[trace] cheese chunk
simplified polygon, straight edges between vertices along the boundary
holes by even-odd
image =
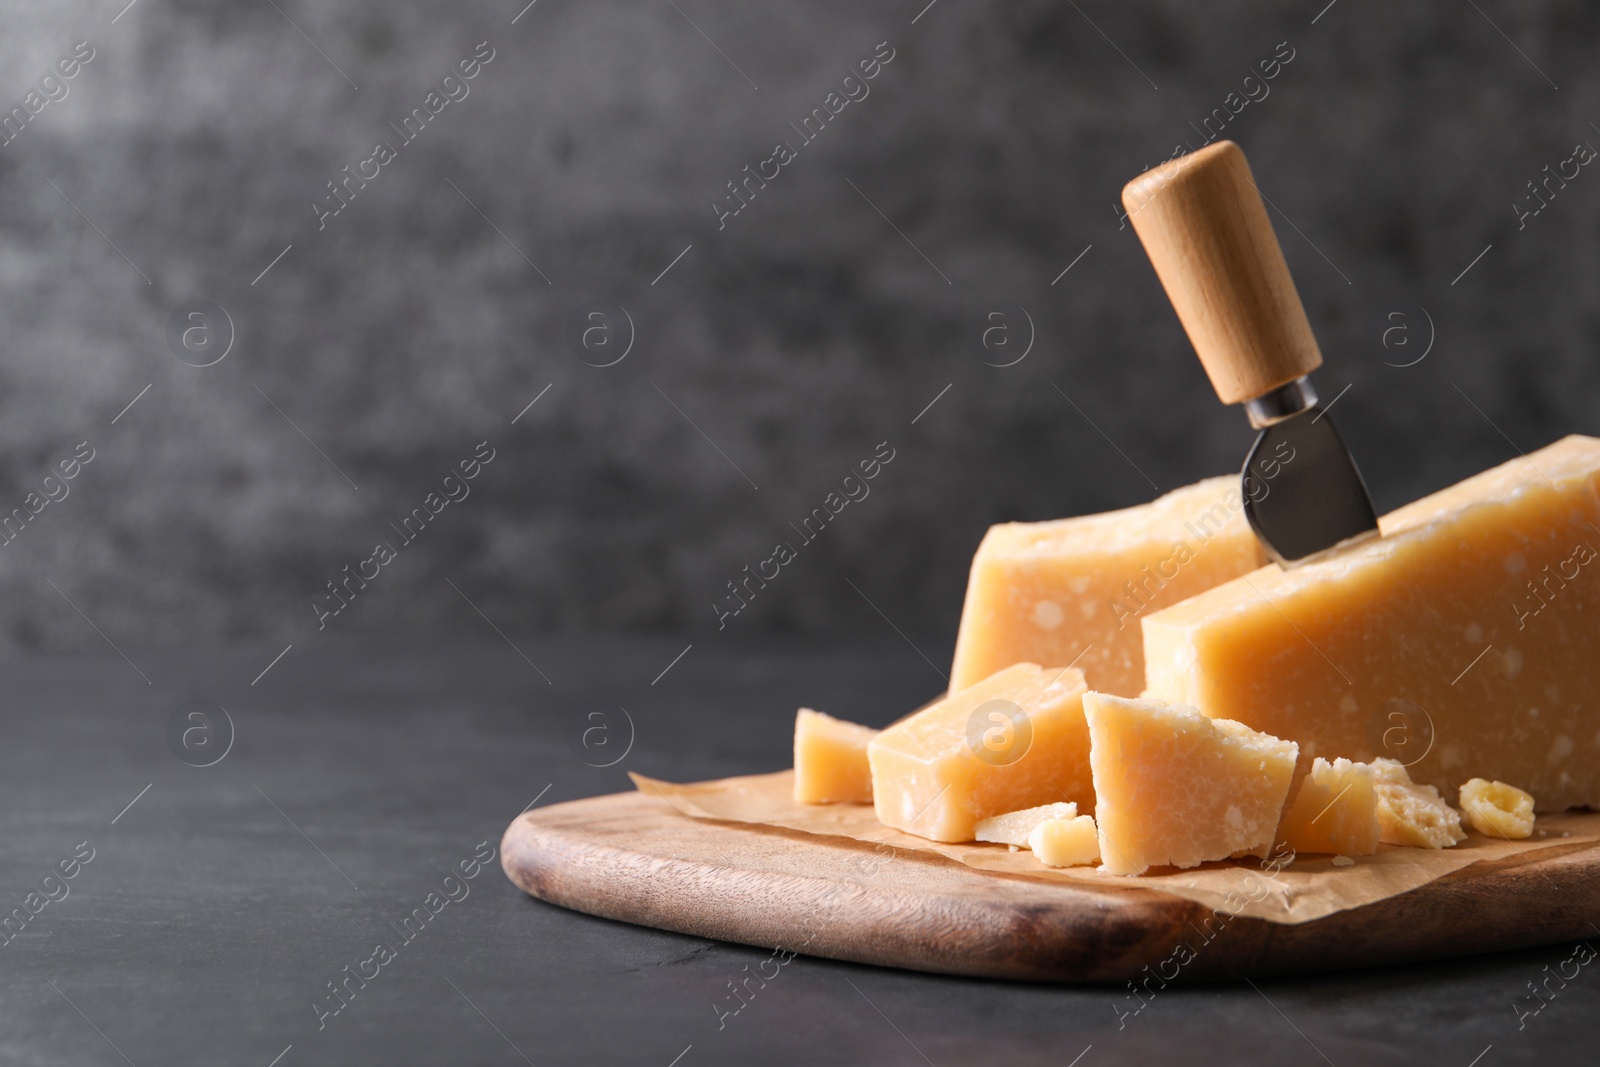
[[[1329,853],[1349,856],[1375,854],[1380,838],[1376,776],[1370,765],[1339,758],[1331,762],[1317,757],[1293,802],[1286,808],[1276,838],[1298,853]]]
[[[1372,765],[1376,780],[1380,837],[1383,843],[1435,849],[1447,848],[1465,840],[1466,834],[1460,829],[1460,815],[1444,801],[1435,786],[1415,784],[1402,764],[1394,760],[1378,759]]]
[[[872,787],[867,756],[867,745],[879,732],[870,728],[840,720],[808,708],[802,708],[797,713],[794,740],[794,797],[797,802],[811,804],[848,802],[867,803],[872,802]]]
[[[1501,782],[1492,782],[1473,777],[1461,786],[1459,799],[1462,812],[1471,827],[1484,835],[1505,839],[1523,839],[1531,836],[1534,823],[1534,799],[1529,793]]]
[[[1296,764],[1297,746],[1224,719],[1209,719],[1192,708],[1090,692],[1082,698],[1091,741],[1091,759],[1102,865],[1108,873],[1138,875],[1153,866],[1193,867],[1202,862],[1249,854],[1265,857],[1273,841]]]
[[[1075,802],[1081,809],[1094,807],[1088,754],[1089,742],[1080,701],[1086,685],[1078,669],[1045,669],[1033,664],[1016,664],[881,731],[867,746],[877,818],[888,826],[941,842],[972,841],[978,820],[1053,801]]]
[[[1449,792],[1471,773],[1531,791],[1544,811],[1600,802],[1600,592],[1600,440],[1574,435],[1398,510],[1381,520],[1382,535],[1288,570],[1270,566],[1145,616],[1143,630],[1149,696],[1192,705],[1300,743],[1307,756],[1404,759],[1415,779]]]
[[[1082,669],[1091,688],[1126,695],[1138,695],[1145,683],[1139,617],[1156,607],[1170,604],[1258,567],[1266,560],[1243,515],[1238,476],[1213,478],[1170,493],[1149,504],[1101,514],[1044,522],[995,525],[988,531],[973,559],[950,678],[952,693],[1018,661],[1058,667],[1072,663]]]
[[[975,837],[977,841],[1028,847],[1029,835],[1037,825],[1051,819],[1069,820],[1078,816],[1077,804],[1058,802],[1012,812],[980,820],[975,826]]]
[[[1044,820],[1032,829],[1027,840],[1028,846],[1041,863],[1053,867],[1064,867],[1089,865],[1099,861],[1097,829],[1094,817],[1085,815],[1068,818],[1052,818]]]

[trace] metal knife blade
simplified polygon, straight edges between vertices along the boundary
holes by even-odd
[[[1295,566],[1331,548],[1379,534],[1376,514],[1363,478],[1327,413],[1314,401],[1308,408],[1264,425],[1246,459],[1240,479],[1246,517],[1270,557],[1283,567]]]

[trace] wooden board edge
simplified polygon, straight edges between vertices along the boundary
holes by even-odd
[[[791,874],[760,873],[707,861],[661,857],[590,840],[527,812],[511,823],[502,840],[502,866],[510,880],[538,900],[618,921],[766,948],[780,947],[815,956],[936,973],[1011,980],[1093,984],[1136,982],[1154,990],[1170,983],[1327,971],[1464,956],[1596,936],[1589,916],[1600,913],[1600,861],[1589,846],[1478,863],[1390,899],[1295,925],[1218,914],[1202,905],[1151,890],[1123,892],[1062,886],[1058,904],[1019,903],[1018,894],[998,890],[994,901]],[[696,820],[717,834],[805,836],[797,830]],[[1037,887],[1037,882],[981,872],[935,854],[918,853],[911,862],[957,868],[974,876]],[[541,810],[546,813],[586,802],[577,801]]]

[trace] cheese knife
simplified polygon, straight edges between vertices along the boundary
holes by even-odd
[[[1323,363],[1321,354],[1243,151],[1231,141],[1220,141],[1147,171],[1124,187],[1123,206],[1221,401],[1242,405],[1258,435],[1241,473],[1242,504],[1248,521],[1270,557],[1283,567],[1292,567],[1329,549],[1379,534],[1375,511],[1360,473],[1322,405],[1308,375]]]

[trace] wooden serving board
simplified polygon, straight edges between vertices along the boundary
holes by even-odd
[[[1184,980],[1316,971],[1455,956],[1600,936],[1600,852],[1591,842],[1544,846],[1532,854],[1479,862],[1397,896],[1292,926],[1238,915],[1219,930],[1210,907],[1147,888],[1062,883],[975,869],[935,854],[900,852],[886,863],[881,845],[775,827],[686,818],[663,799],[632,792],[569,802],[522,814],[502,838],[502,865],[513,882],[537,899],[591,914],[687,934],[850,961],[940,973],[1024,980],[1111,983],[1180,970]],[[1190,945],[1193,957],[1173,962],[1179,944]]]

